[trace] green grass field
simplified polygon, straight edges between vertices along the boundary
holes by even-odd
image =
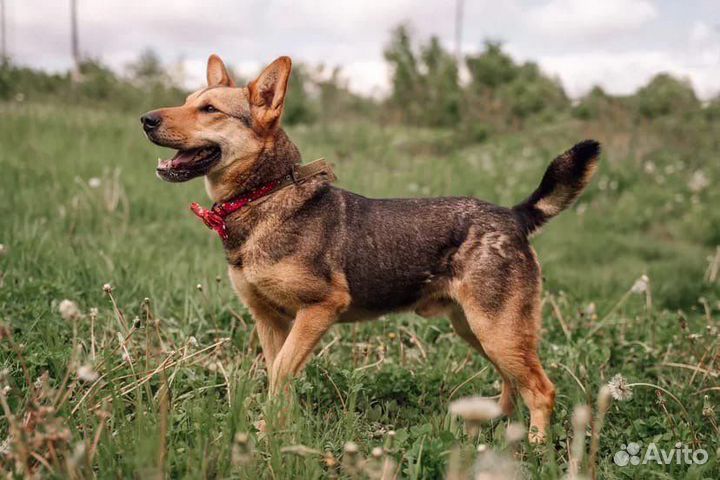
[[[230,290],[220,241],[187,210],[191,200],[209,204],[201,180],[173,186],[154,177],[155,158],[169,154],[145,141],[135,116],[74,106],[0,102],[0,241],[6,248],[0,260],[0,302],[3,418],[0,422],[1,466],[10,479],[32,471],[45,478],[121,478],[381,478],[382,464],[394,465],[399,478],[471,477],[471,471],[511,458],[533,478],[560,478],[567,474],[574,407],[596,403],[599,389],[618,373],[634,385],[632,399],[612,402],[600,432],[597,462],[581,461],[581,473],[596,467],[598,478],[720,478],[716,405],[720,400],[718,354],[720,210],[720,127],[697,119],[665,119],[654,124],[582,122],[568,118],[526,127],[521,133],[497,135],[480,144],[461,143],[453,131],[409,128],[358,122],[293,127],[289,132],[308,161],[322,156],[336,164],[341,186],[369,196],[472,195],[509,206],[533,191],[550,159],[577,141],[592,136],[605,144],[599,174],[578,204],[550,223],[534,241],[546,277],[541,358],[559,391],[550,440],[542,447],[507,442],[505,432],[510,421],[527,425],[527,410],[519,408],[512,419],[497,419],[469,437],[461,420],[448,414],[449,401],[469,395],[497,396],[498,375],[454,334],[446,320],[427,321],[411,315],[393,315],[376,322],[333,327],[303,376],[294,382],[295,401],[268,402],[265,369],[249,315]],[[677,442],[707,450],[709,459],[704,465],[615,465],[612,456],[630,441],[672,450]],[[255,425],[264,418],[269,433],[261,435]],[[357,443],[360,452],[343,452],[348,441]],[[63,303],[65,298],[77,303],[80,315]]]

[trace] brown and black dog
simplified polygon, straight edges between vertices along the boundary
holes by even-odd
[[[553,408],[555,391],[537,356],[540,323],[541,270],[528,237],[577,198],[595,172],[600,149],[598,142],[587,140],[576,145],[551,163],[537,189],[523,202],[510,209],[467,197],[400,199],[371,199],[331,186],[326,176],[319,175],[272,192],[261,203],[250,203],[224,218],[227,234],[223,241],[233,287],[253,316],[267,366],[271,393],[277,393],[289,377],[299,373],[322,337],[334,323],[370,319],[393,311],[412,310],[423,316],[448,316],[457,334],[492,362],[504,380],[500,403],[505,414],[511,413],[517,391],[531,412],[530,440],[543,441]],[[207,69],[208,87],[188,95],[185,105],[151,111],[141,118],[147,136],[155,144],[180,150],[173,158],[159,163],[156,174],[165,181],[180,182],[204,175],[207,192],[213,201],[222,203],[287,177],[302,160],[298,149],[279,126],[292,65],[289,57],[279,57],[246,87],[236,87],[219,56],[210,56]]]

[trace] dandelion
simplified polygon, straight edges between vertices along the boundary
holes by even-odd
[[[501,415],[502,411],[499,405],[494,401],[484,397],[465,397],[451,402],[449,408],[450,412],[461,417],[467,421],[474,421],[479,422],[491,420]]]
[[[105,293],[108,294],[112,293],[113,289],[110,283],[105,283],[102,288]]]
[[[0,258],[1,258],[7,255],[8,251],[8,247],[6,245],[2,244],[0,244]]]
[[[516,422],[511,422],[507,427],[505,433],[506,442],[509,444],[513,444],[521,441],[525,438],[526,430],[523,424]]]
[[[629,385],[626,379],[620,374],[617,374],[611,378],[607,385],[610,394],[615,400],[622,401],[630,400],[632,397],[632,389]]]
[[[91,188],[96,189],[100,187],[101,186],[101,182],[100,178],[96,177],[91,177],[88,181],[88,186]]]
[[[591,442],[589,456],[590,478],[597,478],[596,472],[597,468],[597,461],[600,439],[600,432],[604,424],[605,416],[609,408],[611,400],[613,397],[610,385],[603,385],[598,393],[597,408],[597,414],[592,429]]]
[[[698,193],[706,188],[711,184],[708,178],[702,170],[696,170],[693,174],[688,182],[688,187],[693,193]]]
[[[67,299],[63,299],[60,303],[58,308],[61,316],[64,320],[69,321],[75,320],[81,317],[81,313],[76,303]]]
[[[203,289],[203,287],[201,283],[199,283],[196,285],[196,289],[199,291],[202,291]]]
[[[359,448],[357,444],[351,441],[347,441],[344,446],[344,452],[342,460],[342,465],[343,469],[351,478],[355,478],[361,474],[363,460],[359,452]]]
[[[90,365],[86,364],[79,367],[77,371],[78,378],[82,381],[87,383],[91,383],[95,381],[99,378],[99,375]]]
[[[463,418],[469,435],[473,436],[479,433],[480,424],[498,417],[502,414],[501,408],[495,401],[482,397],[467,397],[451,402],[449,407],[450,413],[454,414]]]
[[[578,405],[574,408],[572,417],[573,435],[571,446],[569,463],[570,465],[568,478],[573,479],[578,478],[579,471],[585,449],[585,437],[587,426],[590,422],[591,418],[591,408],[587,405]]]
[[[234,435],[231,457],[232,456],[231,460],[234,466],[246,465],[251,461],[253,452],[252,446],[250,443],[250,436],[246,433],[239,432]]]
[[[649,284],[649,280],[648,276],[643,274],[639,279],[635,281],[635,282],[631,288],[631,292],[635,294],[640,294],[644,293],[648,290]]]

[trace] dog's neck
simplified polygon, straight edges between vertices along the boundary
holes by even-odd
[[[267,139],[261,151],[252,159],[241,161],[237,161],[218,175],[206,177],[206,189],[211,199],[215,202],[223,202],[237,196],[251,192],[275,180],[281,179],[291,173],[294,164],[301,164],[301,156],[299,150],[282,129],[278,128]]]

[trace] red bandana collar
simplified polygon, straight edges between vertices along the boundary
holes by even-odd
[[[275,180],[256,189],[247,194],[232,199],[226,202],[220,203],[216,203],[209,209],[205,209],[197,203],[193,202],[190,207],[194,214],[200,218],[207,227],[217,232],[222,240],[227,240],[228,236],[225,220],[227,216],[240,209],[252,202],[273,192],[280,183],[280,180]]]

